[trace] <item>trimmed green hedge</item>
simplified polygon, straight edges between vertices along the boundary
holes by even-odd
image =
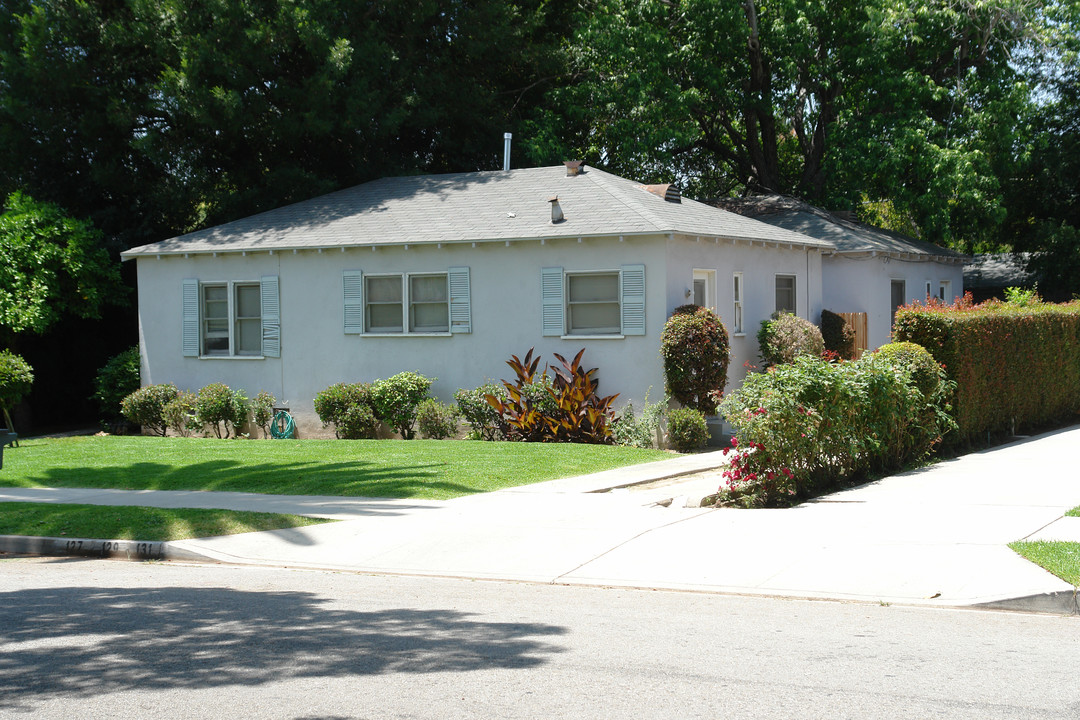
[[[953,306],[907,307],[897,311],[894,335],[896,340],[914,342],[926,348],[957,384],[954,415],[959,426],[958,439],[963,440],[981,439],[985,433],[1024,427],[1038,427],[1068,420],[1080,411],[1080,301],[1061,305],[1042,303],[1023,307],[1008,303],[990,302],[975,306],[961,302]]]

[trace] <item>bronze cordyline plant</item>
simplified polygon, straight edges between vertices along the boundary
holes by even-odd
[[[509,396],[505,402],[490,394],[485,396],[487,401],[499,414],[501,431],[504,437],[513,440],[551,442],[571,442],[605,444],[612,442],[610,423],[614,417],[613,402],[619,395],[601,396],[597,393],[598,381],[595,376],[598,368],[584,369],[581,363],[584,348],[570,361],[557,353],[553,354],[560,366],[551,366],[554,378],[548,379],[546,365],[543,373],[537,376],[539,357],[533,358],[534,347],[521,358],[513,354],[507,364],[515,371],[515,382],[502,381]],[[539,385],[546,396],[538,396],[534,389]]]

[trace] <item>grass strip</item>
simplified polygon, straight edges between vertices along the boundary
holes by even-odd
[[[1080,586],[1080,543],[1074,542],[1042,541],[1012,542],[1009,547],[1028,560],[1037,564],[1058,577],[1075,586]]]
[[[0,506],[0,535],[13,535],[114,540],[167,541],[309,526],[331,521],[294,515],[212,509],[158,508],[135,506],[111,506],[22,502],[2,502]]]
[[[235,440],[134,436],[87,436],[22,440],[18,448],[5,448],[0,486],[232,491],[283,494],[445,499],[673,457],[659,450],[600,445],[418,440]]]

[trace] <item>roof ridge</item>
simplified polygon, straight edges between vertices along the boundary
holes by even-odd
[[[643,184],[612,174],[594,167],[590,167],[589,171],[585,173],[586,177],[590,172],[599,172],[600,174],[593,182],[615,200],[635,213],[640,217],[654,226],[657,231],[672,231],[667,223],[643,206],[637,207],[612,189],[612,185],[618,185],[618,181],[622,181],[632,186],[630,190],[639,186],[643,188]],[[646,191],[641,191],[651,197],[657,197]]]

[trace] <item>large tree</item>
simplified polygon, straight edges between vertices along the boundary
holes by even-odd
[[[592,0],[581,13],[571,49],[576,77],[572,84],[554,92],[556,107],[536,152],[580,153],[621,173],[653,180],[678,180],[699,197],[749,191],[789,193],[831,206],[883,201],[925,237],[973,244],[1000,223],[998,158],[1014,145],[1017,116],[1031,96],[1012,59],[1045,35],[1041,6],[1033,0],[978,0],[894,2],[890,0],[746,0],[740,3],[711,0]],[[560,145],[552,140],[565,127],[577,133]]]

